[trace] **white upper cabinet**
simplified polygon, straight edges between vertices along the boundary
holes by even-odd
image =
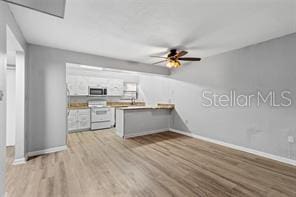
[[[123,95],[124,88],[123,81],[124,80],[118,79],[110,79],[93,77],[79,76],[67,76],[67,81],[68,95],[73,96],[87,96],[89,93],[89,87],[98,87],[107,88],[107,96],[117,96],[119,97]]]
[[[70,95],[75,95],[75,94],[77,91],[75,78],[72,76],[67,76],[67,94]]]
[[[88,93],[89,90],[88,89],[89,85],[88,87],[88,81],[86,77],[79,77],[78,80],[78,90],[77,94],[83,96],[84,96],[88,95],[89,91]]]
[[[88,77],[88,85],[92,87],[96,87],[97,85],[96,78],[92,77]]]
[[[88,77],[89,81],[89,84],[87,85],[94,87],[100,87],[105,88],[107,85],[107,79],[101,78],[92,77]]]
[[[88,81],[87,77],[75,76],[69,76],[68,75],[67,80],[68,95],[75,96],[87,96],[88,94]]]
[[[117,79],[110,79],[108,80],[107,91],[108,91],[107,94],[109,96],[121,96],[123,95],[123,91],[124,87],[123,84],[123,80]]]

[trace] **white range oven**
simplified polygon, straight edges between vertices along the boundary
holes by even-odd
[[[114,108],[108,107],[106,101],[89,101],[88,104],[91,110],[91,130],[96,130],[101,129],[110,128],[114,127],[115,121],[115,117]]]

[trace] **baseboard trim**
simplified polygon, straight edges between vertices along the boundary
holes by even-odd
[[[25,160],[28,161],[29,157],[27,152],[25,155]]]
[[[135,137],[147,135],[158,133],[169,131],[171,130],[168,128],[164,129],[161,129],[148,131],[135,133],[131,134],[124,135],[124,139]]]
[[[64,146],[60,146],[47,149],[36,151],[30,152],[26,155],[29,157],[31,157],[41,155],[52,153],[53,153],[66,150],[67,148],[67,147],[65,144]]]
[[[170,128],[170,131],[191,137],[206,141],[220,145],[234,149],[242,151],[253,154],[259,156],[263,157],[277,161],[295,166],[296,166],[296,160],[290,159],[284,157],[278,156],[268,153],[263,152],[248,148],[232,144],[217,140],[197,135],[197,134],[190,133]]]
[[[25,164],[26,163],[26,159],[24,156],[23,158],[19,158],[14,160],[13,165],[18,165]]]

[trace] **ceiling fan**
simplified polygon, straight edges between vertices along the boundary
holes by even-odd
[[[180,61],[201,61],[201,58],[191,57],[183,57],[189,52],[182,50],[178,51],[177,49],[171,49],[169,53],[166,57],[156,56],[150,56],[153,57],[160,58],[164,59],[164,60],[153,63],[153,64],[157,64],[161,63],[166,62],[166,66],[170,68],[178,68],[182,65]]]

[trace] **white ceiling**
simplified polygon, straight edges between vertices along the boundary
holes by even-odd
[[[156,55],[168,50],[168,48],[176,47],[189,50],[189,56],[205,57],[239,48],[288,34],[296,32],[296,3],[292,0],[165,0],[126,0],[122,1],[116,0],[67,0],[65,18],[61,19],[11,4],[11,9],[27,40],[30,43],[94,54],[140,62],[151,63],[159,60],[148,57],[152,55]]]

